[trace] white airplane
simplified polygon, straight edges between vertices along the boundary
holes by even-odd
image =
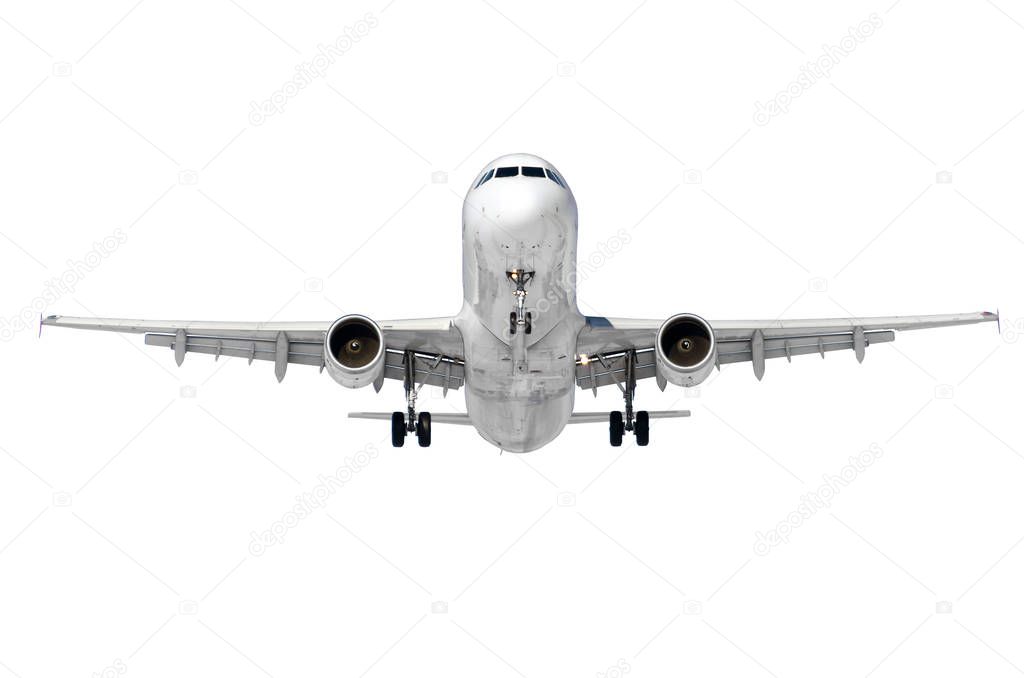
[[[689,312],[654,320],[582,316],[576,304],[577,204],[564,178],[551,164],[534,155],[514,153],[490,162],[472,183],[463,206],[463,307],[456,316],[385,321],[351,313],[332,321],[278,322],[163,321],[53,316],[40,320],[42,325],[145,334],[145,344],[172,348],[179,366],[188,352],[273,361],[278,382],[284,378],[289,363],[318,366],[346,388],[372,386],[379,391],[386,377],[404,382],[406,412],[349,413],[354,418],[391,420],[392,445],[402,447],[407,434],[415,434],[421,447],[430,446],[432,423],[470,424],[490,443],[507,452],[530,452],[554,440],[568,423],[608,422],[611,446],[620,446],[625,432],[633,432],[638,446],[648,445],[650,418],[689,416],[689,411],[634,411],[636,381],[653,377],[662,391],[668,385],[696,387],[722,364],[750,361],[757,380],[763,377],[766,359],[852,349],[860,362],[868,345],[894,341],[896,331],[998,321],[998,313],[982,312],[939,315],[789,320],[739,320],[709,321]],[[466,414],[416,412],[416,397],[424,384],[450,390],[465,387]],[[609,385],[617,386],[624,396],[624,411],[574,413],[575,388],[594,390]]]

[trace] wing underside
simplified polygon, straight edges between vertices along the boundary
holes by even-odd
[[[331,321],[291,322],[152,321],[148,320],[51,316],[40,321],[42,325],[145,334],[145,344],[170,348],[180,366],[187,352],[223,356],[274,362],[277,380],[284,379],[289,363],[325,368],[323,340]],[[868,346],[894,341],[896,331],[942,327],[998,321],[998,314],[984,312],[940,315],[792,320],[734,320],[710,322],[718,347],[716,365],[751,361],[755,375],[761,379],[768,359],[833,352],[851,349],[861,361]],[[662,321],[618,318],[589,317],[579,336],[575,374],[578,387],[585,389],[624,384],[628,351],[633,353],[636,380],[655,377],[654,340]],[[448,317],[379,322],[386,339],[385,378],[404,380],[406,361],[412,359],[416,384],[458,389],[464,384],[465,368],[461,337]]]
[[[283,380],[289,364],[316,366],[322,371],[325,366],[324,337],[332,321],[265,322],[173,321],[51,316],[40,321],[42,325],[117,332],[144,334],[144,344],[169,348],[173,351],[177,364],[181,365],[187,352],[211,355],[216,360],[223,356],[247,359],[250,364],[257,360],[274,362],[276,379]],[[405,360],[413,360],[416,384],[438,386],[446,389],[460,389],[464,382],[464,365],[461,338],[448,318],[429,318],[418,320],[383,321],[379,324],[384,335],[386,348],[384,378],[405,379]]]
[[[763,378],[766,360],[812,354],[824,356],[828,351],[853,350],[859,362],[863,360],[867,346],[894,341],[897,331],[943,327],[998,321],[998,314],[986,312],[938,315],[784,320],[743,320],[709,321],[717,344],[716,366],[732,363],[751,362],[756,377]],[[625,384],[627,352],[634,351],[634,367],[636,380],[655,377],[654,342],[662,321],[618,318],[589,317],[579,337],[576,377],[578,388],[595,390],[603,386]]]

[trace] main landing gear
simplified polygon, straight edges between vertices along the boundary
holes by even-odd
[[[411,431],[407,431],[405,414],[399,411],[392,412],[391,426],[392,444],[395,448],[404,446],[405,438],[409,432],[414,432],[421,447],[426,447],[430,446],[431,440],[431,416],[429,412],[420,412]]]
[[[391,425],[391,434],[392,444],[395,448],[404,446],[406,436],[411,433],[416,435],[420,447],[429,447],[431,443],[431,416],[429,412],[420,412],[417,416],[415,404],[419,389],[415,385],[415,353],[411,351],[405,351],[403,359],[404,377],[404,384],[406,396],[407,409],[405,413],[398,411],[392,412]]]
[[[624,396],[625,412],[613,411],[609,413],[609,437],[611,446],[616,447],[621,446],[623,438],[625,432],[629,431],[635,434],[637,446],[647,446],[649,442],[649,412],[642,410],[634,413],[633,402],[636,386],[636,355],[635,350],[628,350],[624,358],[625,366],[625,384],[618,384]]]

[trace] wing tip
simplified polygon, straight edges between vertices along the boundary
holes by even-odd
[[[61,316],[57,315],[51,315],[44,317],[41,312],[39,315],[38,331],[37,336],[41,337],[43,326],[50,325],[55,326],[59,324]]]
[[[997,306],[997,310],[994,312],[987,311],[983,311],[979,314],[982,316],[983,322],[990,322],[994,321],[997,325],[997,331],[1001,334],[1001,321],[1000,312]]]

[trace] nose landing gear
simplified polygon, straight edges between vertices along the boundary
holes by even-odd
[[[515,335],[520,324],[517,318],[517,313],[514,311],[510,313],[510,335]],[[525,320],[522,324],[526,335],[532,334],[532,312],[525,312]]]
[[[625,367],[625,383],[617,384],[622,391],[624,399],[625,412],[613,411],[609,413],[609,438],[611,446],[616,447],[621,446],[625,431],[633,432],[638,446],[647,446],[649,442],[649,412],[642,410],[634,413],[633,402],[636,386],[636,351],[632,349],[627,351],[624,357]]]
[[[527,283],[533,278],[535,272],[517,268],[506,272],[508,279],[516,285],[513,294],[515,301],[515,308],[510,314],[510,335],[515,335],[521,327],[526,334],[532,334],[532,313],[525,311],[525,303],[527,292],[525,288]]]

